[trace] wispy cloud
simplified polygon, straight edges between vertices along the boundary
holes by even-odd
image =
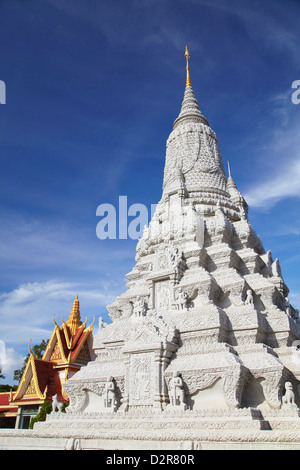
[[[97,331],[99,317],[102,316],[106,322],[110,321],[106,308],[125,288],[125,274],[128,270],[128,258],[132,255],[132,263],[134,257],[130,250],[114,247],[105,254],[105,242],[96,241],[95,246],[91,247],[78,239],[69,244],[67,232],[70,236],[71,231],[66,230],[61,238],[42,229],[39,224],[35,225],[37,232],[33,233],[33,226],[29,224],[26,231],[23,225],[23,237],[15,233],[11,233],[11,241],[8,233],[3,248],[0,252],[0,258],[5,266],[13,265],[10,277],[18,279],[27,277],[39,281],[31,282],[23,282],[14,289],[0,292],[0,321],[1,325],[0,340],[4,343],[6,350],[6,355],[3,367],[5,382],[12,383],[13,371],[21,366],[23,358],[28,351],[27,345],[31,338],[34,344],[40,344],[42,339],[47,340],[51,335],[54,325],[52,318],[55,313],[56,321],[60,324],[63,316],[64,322],[68,319],[77,291],[79,295],[81,315],[83,322],[86,316],[90,324],[95,316],[94,332]],[[63,275],[62,279],[53,278],[45,280],[49,275],[56,272]],[[119,260],[112,276],[111,266],[116,264],[116,260]],[[3,272],[1,276],[5,279],[8,274]]]
[[[298,309],[300,306],[300,293],[298,292],[299,293],[295,292],[293,292],[289,294],[289,298],[293,305],[297,307]]]
[[[2,340],[0,340],[0,365],[1,373],[5,376],[2,383],[6,383],[12,385],[13,381],[14,370],[21,368],[23,364],[25,356],[16,351],[14,348],[9,347],[7,348]]]
[[[87,316],[89,321],[100,316],[107,316],[106,305],[110,304],[126,287],[125,275],[134,263],[134,247],[126,239],[122,245],[117,240],[99,241],[96,236],[96,222],[93,234],[79,223],[76,227],[57,221],[52,224],[31,217],[26,220],[21,215],[17,216],[3,217],[0,233],[0,262],[5,268],[0,275],[0,284],[10,286],[0,289],[0,317],[1,327],[0,338],[9,347],[15,348],[19,351],[26,349],[30,337],[35,343],[48,338],[53,329],[53,313],[59,322],[62,316],[66,321],[70,313],[73,301],[78,290],[83,320]],[[112,265],[116,268],[112,274]]]
[[[109,291],[102,286],[100,282],[91,286],[83,283],[66,282],[54,279],[46,282],[38,282],[23,284],[11,291],[2,293],[0,295],[1,338],[7,344],[18,345],[18,347],[28,343],[30,338],[34,341],[40,341],[48,338],[53,329],[53,323],[52,318],[55,313],[58,322],[63,317],[65,321],[68,319],[77,290],[79,290],[79,299],[81,303],[82,317],[86,316],[91,320],[94,314],[100,316],[101,310],[106,304],[114,300],[115,295],[113,291]],[[93,310],[97,308],[97,313]]]
[[[300,197],[300,117],[295,105],[291,103],[291,91],[287,90],[271,98],[268,102],[263,105],[265,108],[264,113],[266,122],[261,125],[261,142],[259,145],[260,150],[253,161],[254,173],[257,175],[255,181],[252,180],[244,194],[249,205],[256,208],[266,209],[271,207],[281,200],[292,197],[296,198]],[[257,163],[257,171],[254,170]]]
[[[79,293],[80,307],[82,322],[86,317],[89,325],[96,318],[93,330],[96,335],[98,328],[98,320],[101,315],[106,322],[110,322],[105,306],[115,300],[116,296],[120,294],[120,286],[105,281],[76,283],[52,279],[46,282],[38,282],[21,284],[14,290],[0,293],[0,321],[1,325],[0,340],[0,365],[5,376],[4,383],[13,383],[13,372],[22,366],[24,358],[28,352],[28,343],[31,338],[34,344],[39,344],[42,339],[46,340],[50,338],[54,328],[53,315],[58,324],[61,324],[62,317],[65,322],[70,314],[77,289]]]
[[[188,0],[192,3],[200,4],[223,12],[228,15],[238,18],[251,38],[259,37],[260,43],[260,47],[270,50],[271,49],[286,53],[295,62],[299,65],[299,51],[298,47],[299,39],[299,34],[295,34],[299,29],[291,27],[291,19],[292,15],[289,15],[289,22],[284,21],[286,16],[287,8],[284,2],[278,2],[275,6],[273,0],[254,5],[253,3],[243,0]],[[295,13],[294,18],[297,19],[298,15],[297,5],[295,3]],[[289,12],[291,13],[293,5],[289,2]]]
[[[258,208],[269,208],[284,198],[293,197],[300,197],[300,160],[296,161],[289,161],[288,168],[278,168],[276,172],[264,181],[260,181],[245,194],[245,198],[250,206]]]
[[[86,280],[90,277],[97,278],[107,271],[114,259],[119,258],[120,268],[124,262],[128,270],[128,262],[134,259],[134,244],[129,240],[120,245],[117,240],[110,244],[109,241],[100,241],[96,235],[96,228],[98,220],[96,216],[96,206],[95,208],[95,224],[87,227],[79,222],[75,224],[73,220],[66,222],[55,216],[51,221],[31,216],[26,218],[22,213],[2,214],[2,223],[0,229],[0,262],[7,267],[7,273],[1,273],[0,278],[7,278],[16,271],[20,283],[22,281],[24,272],[31,273],[31,280],[36,273],[39,277],[44,274],[48,277],[60,278],[65,276],[71,281],[79,274],[82,279],[84,270]]]

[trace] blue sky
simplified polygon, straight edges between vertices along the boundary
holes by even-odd
[[[180,109],[185,85],[185,44],[189,46],[191,80],[201,110],[217,134],[224,163],[230,162],[232,175],[250,206],[250,221],[263,243],[279,259],[293,305],[300,308],[300,198],[300,106],[292,103],[292,83],[300,78],[300,3],[295,0],[225,0],[0,0],[0,79],[6,83],[6,104],[0,106],[0,264],[0,336],[6,352],[5,381],[11,383],[12,371],[21,365],[30,337],[34,344],[50,337],[53,327],[52,316],[67,319],[78,290],[82,316],[90,322],[101,315],[108,320],[105,307],[126,289],[125,274],[133,268],[136,242],[132,240],[99,240],[96,236],[96,207],[104,202],[117,205],[120,194],[128,196],[128,204],[143,203],[149,207],[161,198],[166,141]]]

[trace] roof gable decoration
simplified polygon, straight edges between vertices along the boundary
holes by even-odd
[[[85,348],[85,341],[89,342],[90,357],[87,357],[85,362],[94,359],[94,354],[92,348],[92,329],[95,319],[89,327],[86,327],[87,318],[83,324],[80,317],[78,293],[73,303],[73,307],[70,314],[69,318],[65,323],[62,319],[62,326],[58,325],[55,320],[55,316],[52,317],[55,324],[55,327],[45,352],[43,356],[43,360],[49,360],[58,363],[63,363],[70,364],[77,358],[82,348]]]
[[[48,387],[47,385],[45,386],[43,392],[40,387],[37,370],[35,361],[38,360],[31,350],[31,353],[21,380],[19,384],[18,388],[12,400],[12,401],[16,401],[22,398],[26,398],[37,397],[42,400],[46,398],[47,391]],[[30,342],[29,347],[30,349]]]
[[[20,400],[33,399],[43,400],[50,399],[54,394],[58,394],[62,400],[66,398],[65,393],[62,387],[62,381],[66,380],[69,374],[69,370],[74,365],[77,370],[83,365],[86,365],[90,360],[94,360],[92,329],[95,319],[89,327],[86,327],[86,320],[83,324],[80,317],[78,294],[77,294],[68,322],[63,322],[61,328],[56,322],[54,316],[53,319],[55,326],[42,359],[39,359],[35,356],[30,347],[31,339],[28,346],[31,353],[21,380],[13,400],[15,402]],[[63,369],[65,369],[65,375],[61,374]]]
[[[62,333],[61,329],[54,320],[55,326],[51,337],[48,343],[47,347],[45,351],[42,359],[55,362],[62,362],[66,363],[68,355],[68,349],[65,340],[64,336]]]

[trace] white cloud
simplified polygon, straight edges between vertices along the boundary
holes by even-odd
[[[77,291],[79,291],[79,298],[81,306],[81,315],[84,320],[86,315],[91,322],[94,316],[98,317],[105,314],[105,306],[115,299],[116,293],[108,290],[106,286],[102,284],[86,285],[83,283],[69,283],[57,280],[50,280],[42,283],[37,282],[24,284],[11,291],[0,294],[0,303],[1,339],[7,344],[18,345],[18,347],[28,344],[30,338],[34,343],[39,342],[43,339],[48,339],[53,330],[53,323],[52,319],[54,314],[56,315],[56,321],[60,323],[62,315],[65,321],[68,319]]]
[[[5,377],[1,379],[3,383],[12,385],[14,381],[13,378],[14,370],[18,369],[22,367],[24,362],[24,358],[22,354],[18,353],[15,349],[11,348],[7,348],[4,341],[0,339],[0,372]]]
[[[27,354],[30,337],[35,345],[49,338],[53,330],[53,314],[59,324],[62,317],[67,321],[77,292],[79,296],[82,320],[87,317],[89,323],[96,317],[95,328],[100,315],[109,322],[106,305],[110,304],[125,288],[125,274],[134,261],[134,251],[131,243],[118,243],[108,244],[97,239],[95,222],[94,239],[85,228],[78,225],[76,230],[66,224],[56,223],[52,226],[31,218],[26,221],[22,215],[14,216],[3,214],[0,232],[0,262],[2,266],[1,281],[15,288],[0,292],[0,319],[1,325],[0,340],[4,341],[7,347],[12,347]]]
[[[24,360],[25,356],[19,353],[13,348],[6,348],[5,351],[5,357],[2,365],[1,366],[2,370],[2,374],[4,375],[6,380],[5,382],[11,383],[12,381],[13,371],[22,367]]]
[[[92,284],[100,278],[104,281],[110,281],[110,288],[114,288],[115,282],[129,270],[134,259],[134,244],[131,239],[122,241],[116,240],[100,241],[96,235],[97,221],[95,216],[95,225],[87,228],[79,223],[74,231],[74,224],[61,222],[61,220],[54,220],[50,223],[31,217],[26,220],[21,212],[13,215],[2,212],[2,222],[0,228],[0,262],[2,269],[0,276],[0,282],[6,285],[10,282],[12,286],[38,280],[40,284],[48,279],[59,279],[74,282],[76,292],[76,280],[80,279],[81,285],[83,278],[86,283],[91,280]],[[113,279],[111,275],[111,266],[118,258],[118,263],[114,270]],[[20,291],[19,296],[28,294]]]
[[[299,309],[300,307],[300,293],[295,292],[291,292],[289,295],[289,298],[291,302],[294,307]]]
[[[296,161],[290,161],[287,167],[279,168],[277,172],[264,181],[259,182],[250,189],[248,193],[245,194],[245,198],[249,206],[259,208],[267,208],[272,206],[282,199],[289,197],[300,197],[300,160]]]
[[[94,284],[84,283],[65,282],[57,280],[50,280],[46,282],[38,282],[23,284],[11,291],[0,294],[0,320],[1,324],[0,357],[2,372],[5,376],[4,383],[12,383],[14,369],[20,368],[27,353],[29,340],[32,339],[33,344],[39,344],[42,339],[48,340],[54,328],[53,317],[54,312],[57,323],[61,325],[61,317],[65,322],[68,318],[77,292],[79,296],[81,317],[84,322],[86,316],[89,325],[95,316],[94,333],[96,333],[98,325],[98,319],[101,315],[106,322],[110,321],[105,306],[114,301],[116,296],[120,294],[120,288],[115,285],[113,290],[111,285],[100,281]]]
[[[36,219],[32,217],[26,220],[23,215],[18,213],[17,215],[3,214],[0,235],[1,239],[0,252],[0,259],[6,262],[7,260],[20,263],[26,262],[30,261],[30,265],[52,265],[62,258],[64,262],[71,261],[76,254],[76,259],[83,258],[86,254],[86,250],[83,251],[82,242],[86,236],[82,227],[80,233],[76,232],[76,236],[74,236],[74,231],[63,222],[58,220],[52,224]],[[81,249],[78,251],[79,243]]]
[[[300,136],[299,132],[300,124],[300,116],[297,112],[296,106],[292,104],[291,97],[291,90],[287,90],[279,94],[270,98],[268,102],[263,104],[262,113],[266,122],[261,125],[261,145],[256,143],[259,150],[253,159],[253,174],[256,176],[255,181],[249,181],[249,187],[244,193],[245,198],[249,206],[259,208],[269,208],[274,205],[280,200],[291,197],[296,198],[300,197]]]
[[[3,366],[6,361],[6,351],[5,344],[3,340],[0,340],[0,371],[2,370]]]

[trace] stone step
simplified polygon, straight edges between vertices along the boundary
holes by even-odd
[[[191,430],[183,429],[175,430],[174,428],[161,430],[100,430],[90,429],[78,430],[75,425],[67,429],[54,428],[56,429],[26,430],[0,429],[0,449],[35,449],[39,450],[70,449],[70,443],[76,443],[83,449],[90,450],[95,449],[118,450],[166,450],[170,449],[177,450],[200,450],[220,450],[224,449],[235,450],[261,450],[281,449],[300,450],[300,432],[290,431],[267,431],[250,429],[246,430],[213,429]]]
[[[262,411],[263,419],[267,421],[270,425],[270,429],[275,430],[288,430],[292,431],[293,430],[299,432],[300,430],[300,423],[299,410],[295,407],[289,408],[283,408],[279,410],[272,410]]]
[[[116,430],[120,431],[141,430],[143,431],[168,430],[172,429],[177,431],[184,430],[233,430],[242,429],[251,430],[266,430],[270,429],[268,421],[264,420],[258,411],[245,413],[244,412],[222,413],[211,413],[209,411],[198,413],[179,413],[181,414],[170,413],[155,415],[144,414],[145,415],[109,413],[98,413],[89,414],[69,413],[51,413],[47,418],[46,422],[36,423],[34,429],[38,430],[55,429],[68,429],[71,427],[82,430],[107,430],[112,431]]]
[[[113,449],[111,448],[126,449],[128,444],[131,446],[133,442],[140,442],[137,448],[146,448],[144,443],[153,444],[155,442],[164,442],[164,448],[169,446],[165,443],[172,443],[173,448],[177,448],[176,443],[204,443],[206,442],[219,444],[221,443],[232,444],[252,443],[254,449],[258,443],[273,444],[277,445],[292,444],[300,450],[300,432],[295,433],[291,431],[268,431],[251,429],[235,430],[224,429],[220,430],[210,429],[195,430],[189,429],[176,429],[136,430],[138,429],[103,430],[87,429],[78,431],[78,429],[72,427],[69,429],[56,429],[55,434],[53,431],[53,437],[60,438],[78,438],[83,441],[98,440],[98,446],[103,446],[106,441],[105,448]],[[44,430],[38,432],[36,437],[43,438],[50,438],[52,434]],[[32,435],[34,438],[34,431]]]
[[[131,422],[114,422],[102,420],[100,421],[94,421],[90,422],[84,421],[65,421],[56,423],[60,429],[67,429],[70,425],[75,426],[79,429],[105,429],[112,430],[116,429],[120,430],[141,429],[155,430],[156,429],[188,429],[200,430],[211,429],[251,429],[266,430],[270,429],[269,423],[266,421],[249,421],[245,422],[235,421],[229,421],[203,420],[195,422],[186,422],[182,421],[178,422],[173,421],[171,422],[165,421],[137,422],[139,421]],[[45,426],[36,422],[35,429],[45,428]],[[49,427],[53,428],[53,422]]]

